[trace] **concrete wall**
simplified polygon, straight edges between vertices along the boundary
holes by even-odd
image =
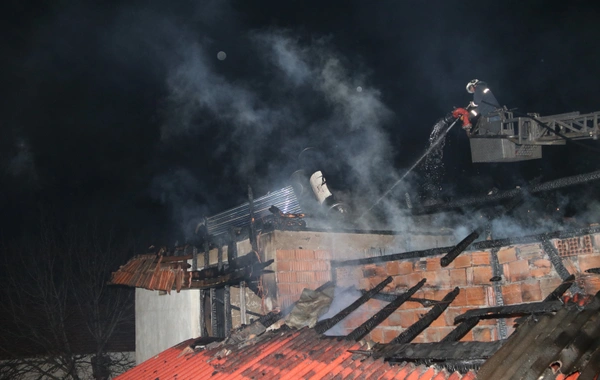
[[[135,309],[136,321],[136,363],[140,363],[170,347],[190,338],[198,337],[200,333],[199,323],[200,319],[199,309],[199,290],[182,290],[179,294],[174,291],[169,294],[161,294],[157,291],[153,291],[142,289],[136,289]]]

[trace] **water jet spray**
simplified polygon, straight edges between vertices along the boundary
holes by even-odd
[[[443,131],[436,140],[432,142],[428,148],[420,158],[405,172],[403,176],[394,183],[371,207],[360,216],[357,220],[361,219],[373,209],[382,200],[399,184],[406,178],[408,174],[412,172],[433,150],[437,146],[444,140],[446,135],[460,119],[448,114],[442,119],[437,123],[442,122],[446,124],[452,123]]]

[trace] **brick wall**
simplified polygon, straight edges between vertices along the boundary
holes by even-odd
[[[277,250],[276,255],[277,269],[276,278],[278,290],[278,302],[280,307],[286,307],[297,301],[304,288],[315,289],[327,282],[331,280],[330,262],[331,258],[331,252],[322,250],[295,249],[297,250]]]
[[[440,300],[455,287],[459,287],[460,293],[443,314],[416,338],[414,342],[437,342],[454,328],[454,317],[470,309],[496,306],[496,290],[500,290],[504,305],[541,301],[562,282],[540,244],[525,244],[501,248],[496,254],[503,274],[499,281],[491,282],[493,275],[491,250],[463,253],[446,267],[441,267],[440,260],[442,256],[339,268],[336,272],[338,286],[355,286],[361,289],[370,289],[388,276],[392,276],[394,281],[385,288],[384,292],[402,293],[424,278],[428,281],[413,297],[434,300]],[[280,306],[286,306],[296,301],[305,287],[313,289],[330,280],[330,252],[307,250],[277,250],[277,276]],[[553,241],[568,271],[576,275],[578,283],[588,295],[600,291],[600,276],[585,273],[586,269],[600,267],[600,234]],[[430,310],[417,302],[406,302],[371,333],[370,338],[377,342],[388,342]],[[349,332],[385,306],[386,302],[372,300],[341,322],[343,331]],[[498,339],[498,320],[482,320],[463,340],[489,341]],[[511,319],[506,319],[509,335],[513,331]]]

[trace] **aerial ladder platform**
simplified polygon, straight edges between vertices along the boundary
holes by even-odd
[[[600,132],[599,122],[600,112],[582,114],[575,112],[546,116],[531,114],[516,116],[513,111],[505,108],[496,111],[485,117],[481,118],[474,129],[470,134],[470,142],[472,159],[473,163],[512,162],[536,159],[542,158],[542,145],[564,145],[567,140],[598,139]]]

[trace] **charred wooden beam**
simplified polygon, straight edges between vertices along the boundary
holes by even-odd
[[[274,260],[270,260],[263,263],[257,263],[251,266],[242,268],[211,278],[200,280],[193,280],[189,287],[203,289],[214,287],[222,287],[228,285],[237,285],[242,281],[253,281],[262,275],[262,269],[267,266],[273,263]]]
[[[545,238],[541,241],[544,252],[549,256],[550,260],[554,267],[557,272],[563,281],[567,278],[570,274],[564,265],[557,250],[552,244],[549,239]]]
[[[284,311],[272,311],[268,313],[259,318],[257,321],[264,325],[262,326],[268,327],[282,318],[283,312]],[[289,310],[286,315],[292,310],[289,306],[287,309],[290,309]]]
[[[547,237],[541,241],[544,252],[548,255],[553,266],[563,281],[569,278],[570,274],[564,265],[560,256],[557,250]],[[569,288],[575,293],[584,293],[580,287],[575,283],[577,282],[572,282],[572,286]]]
[[[542,302],[561,301],[562,303],[561,298],[566,291],[570,288],[575,280],[575,275],[570,275],[545,298]],[[523,321],[528,317],[524,316],[515,320],[515,324],[519,325],[525,322]]]
[[[265,316],[264,315],[248,310],[246,310],[246,313],[253,316],[261,318]],[[236,306],[237,305],[230,304],[230,308],[234,310],[240,311],[240,307]],[[226,305],[225,300],[226,299],[221,299],[217,297],[216,300],[218,302],[224,305],[225,306]]]
[[[320,321],[315,325],[314,329],[318,334],[322,334],[334,326],[370,299],[379,292],[393,280],[391,276],[389,276],[375,287],[364,294],[350,305],[332,317]]]
[[[226,285],[224,288],[224,293],[223,297],[224,297],[223,303],[224,307],[225,327],[224,327],[226,336],[232,329],[232,308],[237,310],[237,306],[231,305],[231,296],[230,285]]]
[[[205,314],[206,312],[205,307],[206,291],[204,290],[200,290],[199,294],[200,300],[200,336],[202,337],[206,337],[208,336],[206,326],[206,319]]]
[[[423,364],[428,365],[435,365],[442,368],[446,369],[448,373],[452,373],[457,372],[463,375],[468,373],[470,371],[476,371],[485,363],[487,359],[453,359],[439,362],[433,361],[416,361],[414,365],[419,365]]]
[[[255,251],[233,260],[229,263],[223,265],[221,269],[217,267],[209,267],[196,272],[192,272],[191,288],[200,288],[221,287],[227,285],[237,285],[241,281],[250,281],[261,276],[264,269],[275,261],[271,260],[261,263]]]
[[[473,207],[480,206],[484,204],[493,203],[521,196],[527,193],[535,193],[548,191],[595,181],[600,179],[600,171],[567,177],[534,185],[533,186],[514,189],[502,192],[492,195],[488,195],[463,199],[445,203],[438,203],[426,206],[414,207],[411,210],[413,214],[426,214],[433,213],[455,209],[462,209],[468,207]]]
[[[336,268],[348,266],[357,266],[393,261],[434,256],[446,253],[453,247],[438,247],[440,248],[435,248],[423,250],[407,252],[367,258],[347,260],[342,261],[336,260],[331,260],[331,268]]]
[[[470,310],[456,317],[454,321],[456,323],[462,322],[464,320],[472,318],[476,318],[487,319],[496,318],[511,317],[528,314],[539,314],[557,311],[563,307],[563,303],[559,301],[542,302],[533,303],[494,307],[477,309]]]
[[[419,343],[387,344],[385,360],[391,362],[412,361],[431,361],[431,363],[440,364],[446,361],[454,361],[467,360],[486,359],[492,356],[503,345],[504,341],[484,342],[449,342],[427,343]]]
[[[461,323],[453,330],[446,336],[440,342],[452,342],[460,340],[463,337],[474,327],[478,324],[480,318],[476,317],[472,318],[468,318]]]
[[[216,294],[216,289],[211,287],[209,292],[210,298],[210,303],[211,311],[210,315],[211,323],[211,335],[217,337],[219,337],[218,330],[218,320],[217,313]]]
[[[503,247],[518,244],[524,244],[540,242],[543,238],[552,239],[564,239],[576,236],[586,235],[600,233],[600,226],[594,226],[570,230],[558,231],[533,235],[492,240],[488,240],[472,243],[472,249],[481,250]],[[348,266],[356,266],[417,258],[421,258],[435,256],[448,253],[455,246],[449,246],[423,250],[406,252],[360,259],[344,260],[331,260],[332,272],[337,268]]]
[[[446,267],[455,259],[465,250],[466,250],[470,244],[479,237],[479,231],[475,230],[460,242],[443,257],[441,258],[440,263],[442,267]]]
[[[382,322],[413,295],[417,291],[421,288],[426,281],[426,279],[422,279],[421,281],[404,293],[398,296],[395,300],[391,302],[378,312],[346,336],[346,340],[353,340],[358,341],[368,334],[372,330]]]
[[[503,271],[503,267],[500,265],[498,255],[499,248],[493,248],[491,251],[491,264],[493,279],[497,280],[493,282],[493,287],[495,296],[496,306],[504,306],[504,300],[501,287],[498,281],[502,281]],[[508,332],[505,319],[501,318],[497,321],[498,333],[499,339],[506,339],[508,336]]]
[[[399,294],[384,293],[380,292],[373,295],[371,298],[383,301],[392,302]],[[430,307],[438,301],[436,300],[424,298],[418,298],[412,297],[407,300],[407,302],[415,302],[419,303],[424,307]],[[359,291],[363,294],[366,294],[368,292],[365,290]]]
[[[450,292],[440,301],[433,306],[427,313],[416,322],[405,330],[390,342],[391,344],[404,343],[409,343],[443,313],[450,304],[456,297],[460,291],[458,287],[457,287]]]
[[[552,301],[556,301],[560,300],[563,295],[572,285],[572,284],[575,280],[575,274],[574,276],[573,274],[568,277],[554,290],[544,299],[545,302]]]
[[[537,243],[545,239],[564,239],[577,236],[599,233],[600,231],[600,226],[595,226],[591,227],[587,227],[568,230],[557,231],[546,233],[517,237],[477,242],[473,244],[473,248],[480,250],[519,244]]]
[[[273,205],[268,209],[273,215],[264,221],[263,231],[267,229],[271,230],[275,229],[292,230],[304,230],[306,227],[306,222],[302,219],[306,215],[303,213],[286,213],[282,212],[279,208]]]

